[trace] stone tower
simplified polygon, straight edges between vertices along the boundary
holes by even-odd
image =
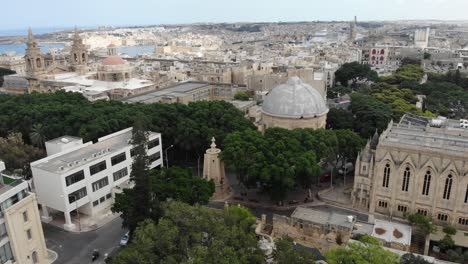
[[[85,44],[84,44],[82,39],[79,35],[76,26],[75,29],[73,41],[71,49],[70,57],[70,61],[72,68],[72,70],[80,74],[85,74],[88,70],[88,51]]]
[[[115,45],[113,44],[111,44],[107,46],[107,54],[109,57],[112,56],[117,56],[117,49]]]
[[[44,55],[42,54],[37,42],[35,40],[31,28],[29,28],[28,33],[27,45],[25,57],[27,77],[38,79],[45,74],[45,68]]]
[[[350,43],[354,43],[356,41],[357,33],[357,18],[355,15],[354,20],[354,21],[350,23],[350,30],[349,41]]]
[[[229,187],[226,181],[225,175],[224,162],[220,160],[221,149],[216,148],[215,139],[213,136],[212,141],[211,148],[207,150],[204,156],[203,178],[207,180],[213,180],[216,188],[213,197],[215,199],[223,199],[228,195],[229,191]]]

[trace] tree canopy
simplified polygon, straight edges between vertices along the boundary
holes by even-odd
[[[353,62],[351,63],[346,63],[341,66],[335,73],[335,77],[336,81],[340,83],[344,86],[348,86],[350,85],[355,86],[358,81],[374,81],[378,79],[378,75],[375,71],[371,70],[370,66],[368,65],[361,64],[357,62]]]
[[[136,230],[131,243],[113,259],[113,264],[150,263],[181,264],[185,263],[212,264],[225,264],[264,263],[264,255],[258,246],[258,241],[254,231],[255,217],[246,209],[242,207],[232,206],[220,211],[198,206],[192,206],[178,202],[170,202],[163,205],[163,215],[159,222],[149,220],[142,223]]]
[[[330,250],[325,254],[327,263],[332,264],[373,264],[378,263],[395,264],[399,264],[399,256],[396,254],[384,249],[378,244],[376,244],[372,241],[366,242],[365,240],[358,242],[350,242],[344,247]]]
[[[273,254],[274,256],[274,260],[279,264],[315,264],[315,255],[310,252],[304,250],[300,247],[296,246],[291,238],[287,237],[288,238],[283,238],[274,242],[276,247]]]
[[[235,100],[246,101],[248,101],[249,100],[251,96],[246,92],[239,92],[235,94],[234,97]]]
[[[133,125],[135,115],[141,113],[149,131],[161,132],[163,138],[162,142],[166,145],[174,144],[173,155],[173,162],[180,160],[193,160],[204,153],[213,136],[220,142],[231,132],[255,128],[251,122],[244,117],[242,112],[235,108],[232,104],[222,101],[209,101],[191,103],[187,105],[179,104],[126,104],[116,101],[104,101],[90,102],[78,93],[59,91],[55,93],[45,94],[36,93],[25,95],[0,95],[0,137],[4,137],[13,132],[20,132],[26,144],[35,144],[39,146],[43,140],[56,138],[64,135],[79,136],[85,141],[96,141],[98,138],[129,127]],[[40,131],[39,135],[33,134]],[[36,129],[40,123],[40,129]]]
[[[24,143],[21,133],[13,133],[4,138],[0,137],[0,160],[4,161],[6,166],[7,170],[14,172],[20,170],[22,175],[29,179],[32,176],[30,168],[30,163],[45,157],[45,152],[43,150]]]
[[[125,189],[121,194],[117,194],[114,204],[112,208],[113,212],[122,212],[122,217],[124,220],[124,226],[132,227],[136,227],[138,223],[146,219],[150,219],[157,221],[161,215],[161,210],[160,203],[169,200],[178,201],[190,204],[190,205],[199,204],[203,205],[207,204],[215,189],[214,183],[192,175],[191,169],[185,169],[177,167],[153,169],[144,176],[148,180],[144,180],[147,190]],[[151,212],[144,212],[138,217],[132,216],[138,205],[135,203],[142,203],[149,207]],[[143,202],[139,200],[143,197],[149,197],[147,202]],[[149,193],[146,195],[141,195],[142,190]]]
[[[362,139],[351,130],[297,129],[292,131],[280,128],[269,128],[263,136],[259,131],[248,130],[241,132],[234,132],[226,137],[222,154],[222,158],[228,167],[236,171],[240,181],[247,186],[259,186],[265,191],[270,194],[272,199],[278,201],[283,200],[296,184],[306,188],[310,187],[322,173],[318,162],[322,159],[335,159],[338,155],[353,160],[363,144]]]

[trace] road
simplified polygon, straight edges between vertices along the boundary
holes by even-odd
[[[103,257],[105,253],[111,253],[119,248],[120,238],[127,232],[121,228],[122,221],[120,217],[116,219],[97,230],[79,234],[67,232],[54,226],[45,224],[43,227],[46,240],[47,247],[52,250],[58,253],[58,258],[53,264],[84,264],[88,263],[99,264],[104,264]],[[98,262],[91,262],[91,254],[94,249],[98,249],[101,255]]]

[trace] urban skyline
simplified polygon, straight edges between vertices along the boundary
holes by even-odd
[[[197,1],[181,0],[167,2],[144,0],[133,1],[131,6],[123,0],[111,1],[107,0],[97,2],[89,0],[81,1],[79,5],[73,5],[73,8],[64,8],[63,2],[56,0],[47,0],[35,2],[21,0],[5,4],[5,9],[10,11],[3,14],[3,21],[0,30],[8,30],[29,27],[71,27],[75,25],[83,27],[106,25],[118,26],[191,23],[248,22],[278,22],[301,21],[337,21],[350,20],[354,14],[362,21],[389,20],[461,20],[468,19],[463,11],[468,9],[468,2],[461,0],[417,0],[413,1],[401,0],[385,0],[377,2],[369,0],[356,0],[343,2],[336,0],[323,2],[315,1],[296,0],[285,2],[275,1],[271,2],[242,0],[221,5],[216,1],[212,0]],[[17,17],[23,17],[19,21]]]

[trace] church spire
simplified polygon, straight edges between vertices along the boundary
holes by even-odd
[[[30,43],[34,42],[34,37],[31,27],[29,27],[28,32],[28,38],[27,42]]]

